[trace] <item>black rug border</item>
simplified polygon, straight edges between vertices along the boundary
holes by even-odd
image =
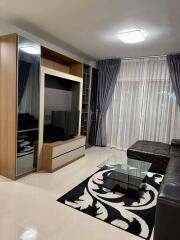
[[[126,232],[131,235],[134,236],[141,238],[141,239],[150,240],[151,237],[153,233],[154,227],[153,228],[150,236],[148,237],[150,238],[144,238],[142,237],[129,232],[122,228],[109,223],[103,220],[93,216],[89,214],[83,213],[85,212],[78,210],[80,209],[75,208],[60,201],[59,200],[65,195],[69,193],[75,188],[82,184],[82,182],[83,182],[89,179],[98,172],[102,171],[102,170],[106,168],[102,168],[93,173],[88,177],[83,180],[78,184],[67,192],[65,193],[56,200],[57,202],[62,204],[76,211],[81,212],[81,213],[91,217],[92,218],[102,222],[116,228]],[[154,173],[156,172],[151,172],[151,173],[160,175],[164,176],[162,174]],[[156,206],[155,207],[156,209]]]

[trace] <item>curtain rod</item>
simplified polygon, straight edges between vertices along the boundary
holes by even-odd
[[[152,58],[163,57],[167,57],[167,55],[156,55],[152,56],[146,56],[134,57],[120,58],[123,60],[128,60],[135,59],[139,59]]]

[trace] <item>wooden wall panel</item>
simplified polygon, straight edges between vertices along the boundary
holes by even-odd
[[[80,63],[72,63],[70,66],[70,74],[80,77],[83,77],[83,65]]]
[[[70,67],[59,63],[52,60],[48,59],[42,57],[41,60],[41,64],[42,66],[50,68],[58,71],[63,71],[61,72],[68,73],[69,75],[70,71]]]
[[[0,39],[0,174],[9,178],[15,179],[16,173],[16,137],[17,121],[16,123],[17,115],[17,93],[16,95],[17,89],[17,40],[18,38],[16,34],[9,34],[11,35],[1,36]]]
[[[42,46],[41,49],[41,65],[45,67],[46,67],[59,71],[66,73],[71,74],[75,76],[82,77],[83,73],[83,64],[73,59],[59,53]]]

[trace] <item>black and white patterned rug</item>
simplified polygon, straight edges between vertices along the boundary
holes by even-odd
[[[103,221],[121,229],[145,239],[149,239],[151,235],[154,226],[155,214],[155,210],[158,192],[163,176],[159,174],[148,172],[144,182],[146,185],[146,189],[143,193],[141,197],[135,196],[130,195],[122,193],[114,193],[111,191],[102,187],[103,181],[107,175],[112,170],[102,169],[89,177],[77,186],[61,197],[57,201]]]

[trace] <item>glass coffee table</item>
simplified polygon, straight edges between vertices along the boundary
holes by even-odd
[[[147,173],[151,166],[151,163],[143,161],[141,161],[133,159],[126,159],[128,160],[123,162],[121,157],[119,156],[112,156],[98,166],[99,168],[104,169],[110,170],[105,176],[103,187],[111,190],[114,192],[126,192],[140,194],[145,190],[145,184],[143,184],[143,180],[145,179]]]

